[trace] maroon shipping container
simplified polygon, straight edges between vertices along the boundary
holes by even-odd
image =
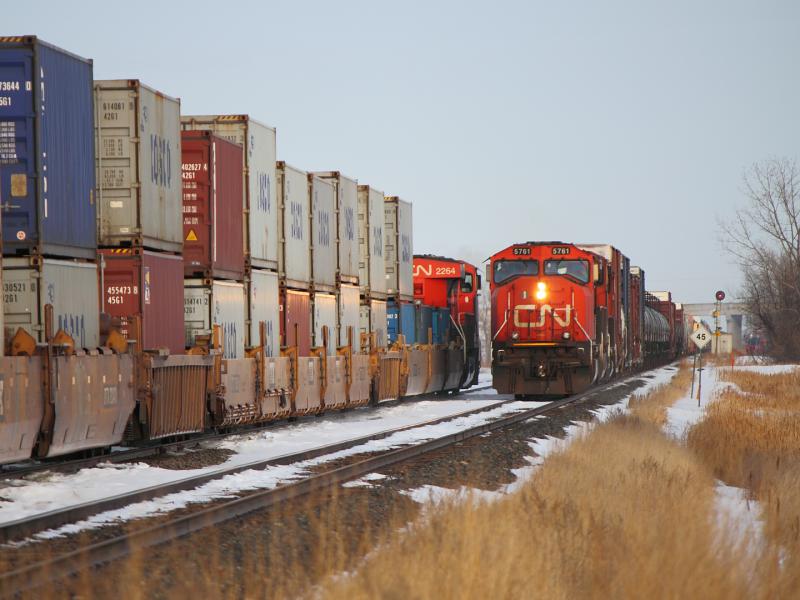
[[[243,280],[245,267],[242,199],[243,195],[243,163],[241,146],[214,135],[208,131],[182,131],[183,230],[184,242],[183,251],[186,276]]]
[[[184,353],[184,308],[183,259],[179,256],[135,249],[122,248],[101,250],[98,257],[101,294],[100,302],[101,311],[120,319],[121,332],[127,337],[134,338],[136,333],[132,330],[132,317],[140,315],[142,323],[142,348],[146,350],[166,348],[173,354]]]
[[[281,330],[282,346],[293,346],[297,345],[300,356],[309,356],[311,344],[311,305],[309,292],[284,289],[281,293]]]

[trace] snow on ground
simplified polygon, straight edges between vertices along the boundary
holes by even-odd
[[[667,409],[667,422],[664,428],[666,432],[674,437],[683,437],[688,429],[702,418],[706,406],[713,401],[726,389],[732,389],[738,392],[743,393],[735,384],[721,380],[723,374],[730,371],[730,367],[703,366],[701,396],[698,406],[697,393],[697,376],[695,380],[694,396],[690,397],[691,390],[671,407]],[[768,365],[735,366],[736,371],[752,372],[766,374],[776,374],[790,372],[797,369],[798,365]]]
[[[421,426],[319,457],[287,465],[271,466],[264,469],[251,469],[216,479],[191,490],[178,492],[95,515],[84,521],[37,534],[35,538],[44,539],[96,528],[107,524],[166,513],[193,504],[230,497],[244,491],[273,488],[305,476],[315,466],[353,455],[391,450],[403,446],[441,437],[491,421],[511,413],[536,407],[545,403],[516,401],[480,413],[456,418],[438,424]],[[13,520],[48,510],[53,510],[75,504],[74,481],[70,479],[70,485],[61,482],[60,488],[67,490],[65,498],[55,491],[53,481],[3,490],[1,495],[12,500],[0,508],[3,520]],[[137,488],[129,468],[106,468],[116,472],[118,487],[122,488],[127,480],[129,489]],[[89,496],[104,497],[102,486],[94,477],[84,480]],[[188,473],[201,473],[209,470],[199,468]],[[141,471],[155,468],[137,465]]]
[[[715,491],[715,507],[717,514],[717,530],[721,536],[725,535],[728,542],[737,545],[741,544],[743,548],[755,557],[758,549],[763,544],[763,532],[762,523],[760,519],[761,509],[759,502],[748,499],[746,490],[737,487],[725,485],[722,481],[717,481]]]
[[[151,466],[144,463],[111,464],[106,463],[71,474],[50,473],[42,474],[23,480],[8,479],[0,484],[0,522],[6,522],[32,515],[181,480],[202,474],[218,472],[228,468],[274,458],[361,437],[404,426],[408,426],[491,405],[493,400],[470,400],[468,395],[461,399],[422,401],[380,408],[373,411],[361,410],[285,425],[253,433],[234,436],[212,446],[229,449],[235,453],[224,463],[200,469],[174,470]]]
[[[616,404],[601,407],[594,411],[595,419],[591,421],[582,421],[574,422],[564,428],[564,437],[549,436],[527,440],[533,454],[524,458],[529,464],[517,469],[512,469],[512,473],[515,477],[514,481],[495,490],[486,490],[463,486],[458,489],[453,489],[432,485],[425,485],[402,492],[416,502],[436,504],[444,500],[460,501],[470,497],[476,501],[490,501],[495,500],[507,494],[516,492],[530,479],[549,454],[565,450],[574,440],[589,433],[597,423],[606,421],[616,413],[627,411],[630,399],[635,396],[646,395],[655,388],[670,381],[678,371],[675,367],[669,366],[659,369],[643,378],[648,382]],[[642,376],[634,376],[609,387],[618,387],[627,381]],[[537,419],[546,417],[540,415]]]

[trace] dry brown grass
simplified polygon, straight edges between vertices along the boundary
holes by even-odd
[[[770,375],[736,369],[723,371],[721,377],[737,386],[740,391],[729,389],[707,408],[705,418],[689,431],[687,444],[712,470],[716,477],[729,484],[746,488],[762,504],[765,535],[770,542],[777,545],[784,567],[775,575],[785,590],[793,590],[800,595],[800,375],[797,371]]]
[[[739,598],[759,596],[760,569],[743,568],[743,553],[735,544],[721,543],[715,524],[713,477],[690,451],[662,435],[663,409],[683,393],[689,381],[683,372],[672,383],[637,401],[633,416],[617,418],[571,444],[564,452],[550,456],[531,482],[521,492],[492,503],[453,503],[433,509],[425,524],[398,535],[353,575],[327,582],[320,595],[335,598],[611,598]]]
[[[666,409],[672,405],[685,394],[691,383],[691,372],[690,363],[684,361],[681,365],[679,370],[669,384],[659,386],[645,394],[635,394],[630,398],[629,407],[632,414],[642,420],[661,427],[666,423],[667,415]]]

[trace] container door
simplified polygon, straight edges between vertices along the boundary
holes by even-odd
[[[41,331],[38,298],[38,278],[35,271],[29,268],[13,269],[3,268],[3,307],[5,327],[5,338],[10,338],[21,327],[39,341],[43,341],[43,336]],[[7,258],[6,263],[10,262]]]
[[[131,89],[104,89],[98,84],[95,89],[97,141],[97,168],[99,240],[100,245],[114,245],[121,239],[128,239],[138,235],[139,224],[137,203],[138,199],[139,171],[137,149],[139,141],[136,128],[137,110],[137,93]],[[142,138],[141,143],[147,142]]]
[[[185,269],[188,274],[210,275],[212,268],[211,231],[212,223],[212,206],[211,199],[212,193],[209,149],[210,145],[206,139],[195,139],[193,140],[183,140],[182,149],[183,221],[183,252]]]
[[[199,335],[210,335],[211,331],[211,315],[210,302],[211,290],[207,287],[188,282],[184,289],[184,324],[186,335],[185,343],[187,347],[191,347],[195,345],[195,338]]]
[[[133,316],[141,315],[141,286],[140,275],[141,263],[139,258],[106,258],[101,255],[100,264],[102,271],[101,279],[102,285],[100,311],[120,320],[119,326],[120,332],[127,338],[133,338],[136,334],[131,328]]]
[[[32,52],[23,50],[4,50],[0,56],[0,200],[3,206],[2,227],[4,245],[26,242],[25,246],[37,244],[38,238],[36,194],[36,144],[34,124],[34,112],[32,60]]]

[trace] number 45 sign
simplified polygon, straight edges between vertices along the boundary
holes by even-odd
[[[700,327],[695,331],[691,334],[690,338],[699,349],[703,349],[711,340],[711,333],[704,327]]]

